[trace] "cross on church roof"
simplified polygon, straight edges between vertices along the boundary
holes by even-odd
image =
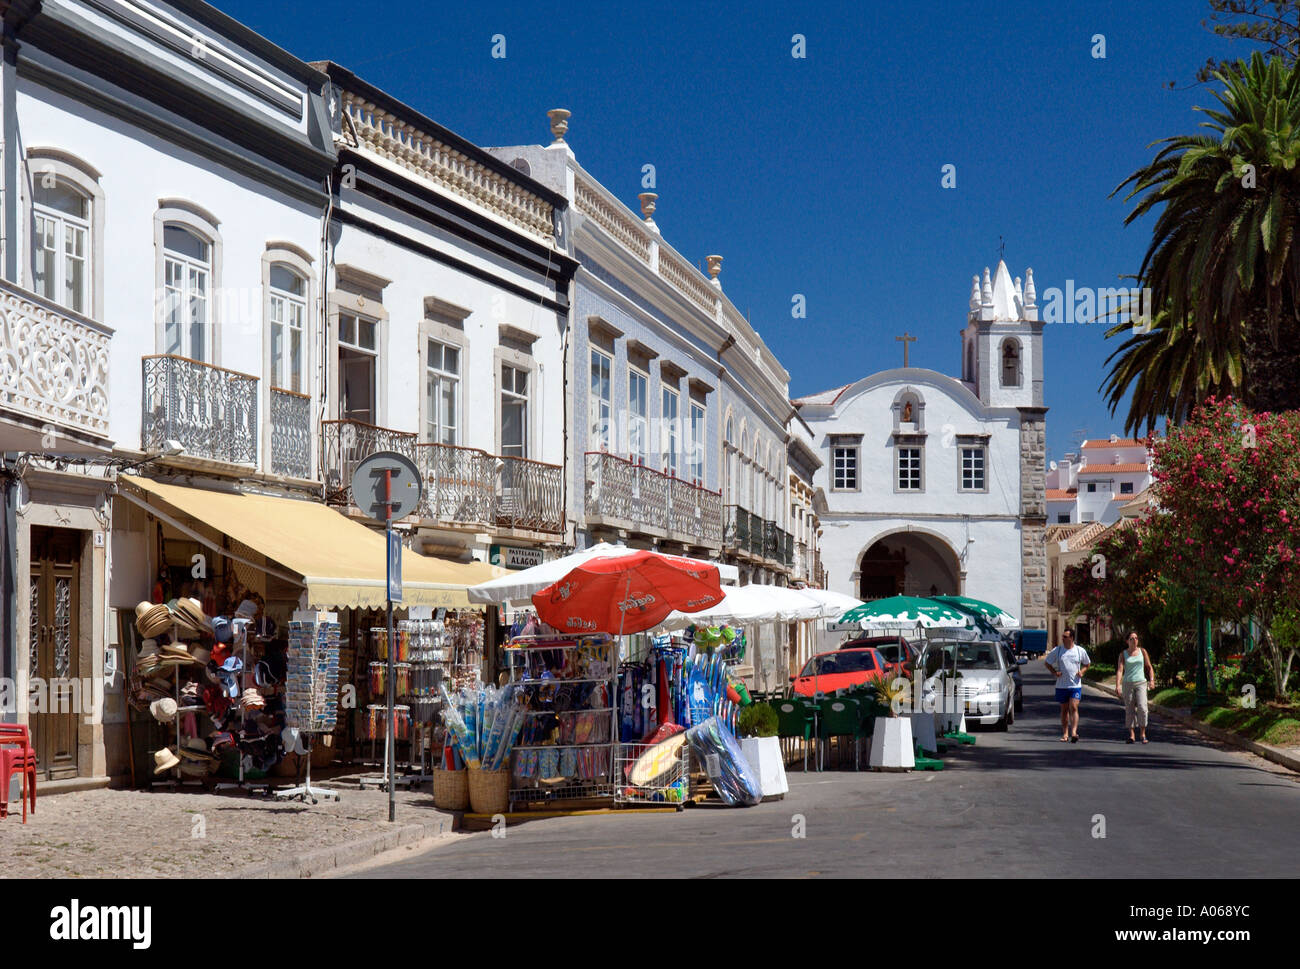
[[[903,335],[895,337],[896,341],[903,342],[904,356],[904,368],[909,368],[909,344],[917,340],[916,336],[911,336],[906,330]]]

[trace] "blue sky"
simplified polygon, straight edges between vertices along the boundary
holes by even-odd
[[[572,110],[568,139],[581,164],[634,209],[644,163],[657,168],[658,223],[668,242],[701,266],[707,253],[722,253],[724,289],[789,369],[794,397],[902,363],[898,333],[916,334],[911,363],[956,375],[972,275],[996,264],[1000,235],[1013,276],[1032,265],[1040,298],[1048,287],[1109,287],[1137,269],[1149,238],[1150,222],[1123,227],[1127,206],[1107,194],[1152,154],[1151,141],[1196,128],[1193,106],[1212,104],[1211,91],[1191,80],[1207,56],[1247,56],[1248,48],[1215,38],[1201,23],[1210,11],[1204,0],[1145,0],[1133,2],[819,3],[805,11],[731,2],[624,7],[573,2],[557,6],[217,0],[220,8],[305,60],[336,60],[479,145],[547,143],[547,108]],[[1098,392],[1109,350],[1100,324],[1045,326],[1049,456],[1059,458],[1077,438],[1121,431]],[[807,298],[807,319],[791,318],[791,299],[796,292]],[[941,168],[956,165],[956,188],[941,188]],[[795,33],[806,37],[806,59],[790,56]],[[491,57],[494,34],[506,36],[506,58]],[[1095,34],[1105,36],[1106,59],[1091,56]]]

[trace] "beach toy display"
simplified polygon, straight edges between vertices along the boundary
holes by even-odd
[[[754,806],[762,801],[762,790],[758,778],[748,763],[730,729],[714,716],[691,728],[686,733],[694,757],[698,763],[703,764],[715,792],[729,806]]]
[[[503,769],[523,727],[525,712],[518,686],[510,685],[500,688],[480,685],[474,688],[460,690],[454,695],[448,692],[445,685],[439,687],[443,703],[441,712],[449,741],[454,744],[458,756],[469,768],[493,772]]]

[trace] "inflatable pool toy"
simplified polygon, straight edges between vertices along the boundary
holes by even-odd
[[[679,753],[682,747],[687,741],[687,733],[678,732],[649,748],[637,759],[628,773],[628,781],[639,787],[654,787],[659,780],[667,776],[679,763]]]

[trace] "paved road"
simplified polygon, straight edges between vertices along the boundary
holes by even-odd
[[[1154,720],[1149,745],[1126,745],[1120,704],[1099,695],[1085,695],[1079,745],[1058,743],[1059,723],[1050,678],[1039,662],[1025,667],[1025,710],[1008,734],[980,730],[977,745],[949,754],[944,772],[900,774],[861,772],[792,773],[788,798],[747,809],[701,808],[668,815],[594,816],[537,821],[509,829],[504,839],[486,833],[458,836],[420,854],[354,874],[361,877],[593,877],[862,876],[1062,876],[1135,877],[1293,876],[1300,867],[1300,841],[1292,836],[1300,810],[1300,781],[1288,771],[1205,740],[1199,734]],[[806,838],[792,838],[795,814],[806,820]],[[1105,838],[1093,835],[1103,815]]]

